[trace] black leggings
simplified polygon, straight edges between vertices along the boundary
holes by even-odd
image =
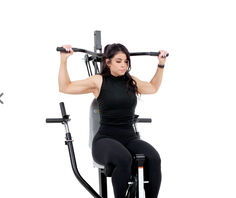
[[[146,198],[157,198],[160,187],[162,175],[161,172],[161,160],[158,152],[148,143],[142,140],[135,134],[133,126],[121,126],[101,125],[98,131],[93,140],[92,147],[92,154],[94,161],[100,164],[104,165],[108,163],[112,164],[115,167],[112,174],[112,182],[115,198],[125,198],[125,193],[128,187],[128,182],[130,178],[131,173],[132,161],[133,160],[132,155],[141,153],[145,155],[144,172],[144,177],[145,181],[149,181],[149,183],[144,185],[145,190]]]

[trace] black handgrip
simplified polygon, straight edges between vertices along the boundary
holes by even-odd
[[[159,56],[160,54],[160,52],[132,52],[131,51],[130,56],[137,56],[146,55],[155,56]],[[166,57],[170,56],[169,55],[169,53],[167,53]]]
[[[46,121],[46,123],[62,123],[63,121],[63,119],[61,118],[47,118]]]
[[[150,52],[150,56],[159,56],[160,54],[160,52]],[[169,55],[169,53],[167,53],[166,56],[167,58]]]
[[[69,51],[66,51],[66,49],[62,47],[58,47],[57,46],[56,51],[62,52],[69,53]]]
[[[68,53],[70,53],[70,51],[66,51],[66,49],[62,47],[57,47],[56,50],[57,51]],[[77,51],[76,48],[72,48],[72,49],[74,52]]]
[[[89,54],[96,57],[101,57],[102,55],[102,53],[98,53],[83,49],[77,48],[73,48],[71,49],[75,52],[81,52]],[[68,53],[70,52],[68,51],[66,51],[65,48],[61,47],[57,47],[56,50],[57,51]]]
[[[66,115],[66,112],[64,104],[64,102],[60,102],[60,106],[61,112],[63,119]]]
[[[152,119],[150,118],[137,118],[137,120],[136,122],[151,123],[152,121]]]

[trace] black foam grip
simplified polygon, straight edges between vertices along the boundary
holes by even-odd
[[[64,102],[60,102],[60,105],[62,117],[66,116],[66,112],[64,104]]]
[[[137,118],[137,122],[141,122],[148,123],[152,122],[152,119],[150,118]]]
[[[150,52],[150,56],[159,56],[160,54],[160,52]],[[167,53],[166,57],[170,56],[169,55],[169,53]]]
[[[56,50],[57,51],[68,53],[70,52],[68,51],[66,51],[66,49],[62,47],[57,47]]]
[[[61,118],[47,118],[46,121],[46,123],[62,123],[63,121],[63,119]]]

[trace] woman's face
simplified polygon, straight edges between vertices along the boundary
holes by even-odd
[[[124,75],[127,70],[128,66],[128,61],[125,53],[121,52],[118,52],[111,60],[111,62],[108,58],[106,61],[106,62],[110,69],[112,75],[115,76],[119,76]]]

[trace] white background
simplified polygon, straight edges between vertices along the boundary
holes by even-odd
[[[78,182],[71,169],[67,148],[64,144],[64,127],[59,124],[45,124],[46,117],[60,117],[59,102],[65,102],[67,113],[71,115],[70,129],[73,137],[78,167],[82,176],[98,191],[98,176],[97,169],[93,168],[91,152],[88,146],[88,129],[89,107],[94,95],[66,95],[58,91],[58,75],[60,59],[55,47],[70,43],[74,47],[94,50],[94,30],[102,30],[102,46],[111,43],[123,43],[131,52],[167,50],[170,54],[167,60],[161,87],[155,95],[142,95],[135,112],[142,117],[151,117],[154,121],[150,124],[140,124],[138,128],[142,138],[154,146],[161,155],[163,177],[159,197],[164,198],[210,198],[235,198],[236,167],[235,152],[235,114],[236,110],[235,99],[235,68],[236,64],[235,57],[236,32],[235,27],[235,8],[231,0],[217,1],[208,1],[204,0],[192,1],[182,0],[148,1],[71,1],[31,1],[23,0],[21,1],[2,1],[0,8],[1,31],[0,44],[0,93],[5,93],[0,99],[5,103],[0,105],[0,130],[1,134],[0,153],[0,197],[8,198],[19,197],[30,198],[45,197],[92,197]],[[155,72],[158,61],[156,57],[133,57],[131,73],[142,80],[150,81]],[[84,54],[75,54],[68,59],[68,69],[71,80],[88,78],[86,67],[82,59]],[[114,197],[110,179],[108,180],[109,196]]]

